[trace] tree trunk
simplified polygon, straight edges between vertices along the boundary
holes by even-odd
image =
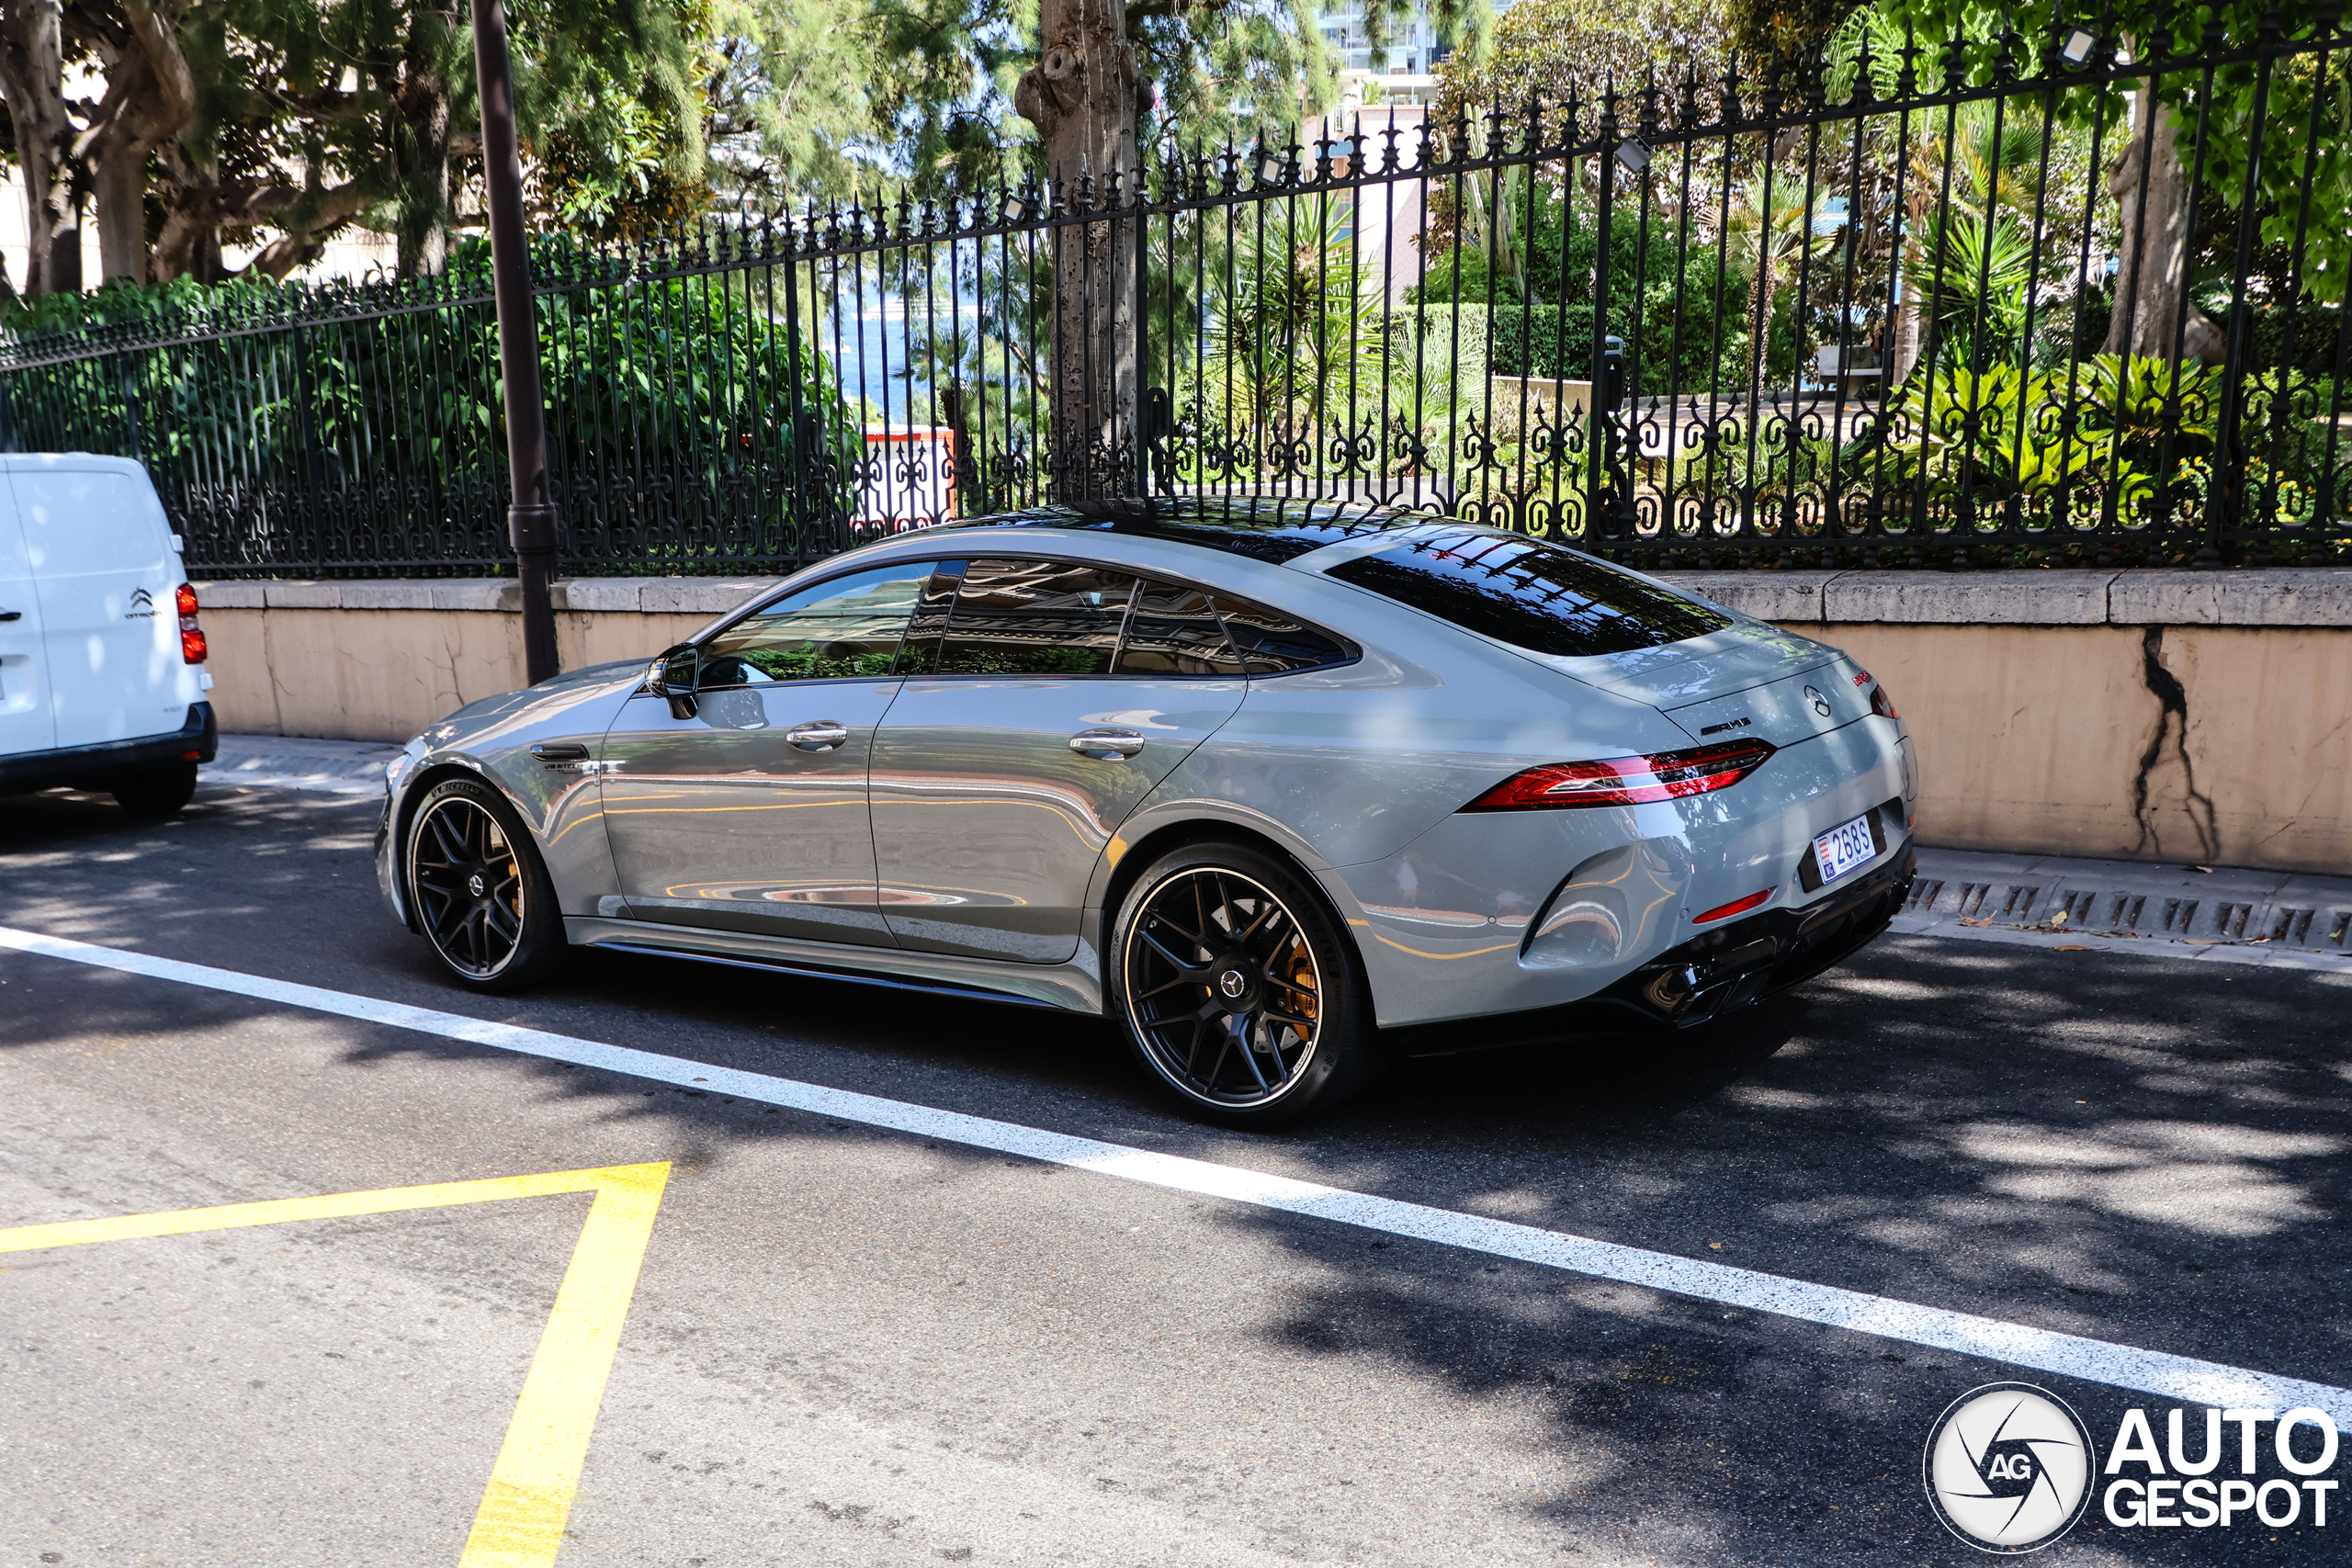
[[[26,196],[29,257],[23,291],[28,295],[78,291],[82,285],[79,200],[74,189],[74,128],[64,99],[62,67],[62,40],[59,0],[7,0],[0,6],[0,90],[9,108]]]
[[[339,224],[361,205],[354,185],[323,191],[306,191],[257,176],[221,181],[217,165],[167,157],[164,164],[175,181],[167,193],[165,220],[153,244],[152,269],[157,282],[186,275],[210,285],[227,276],[218,238],[223,224],[281,226],[288,235],[265,250],[250,266],[279,279],[316,250],[310,237],[316,228]]]
[[[1772,307],[1777,290],[1777,269],[1770,247],[1770,213],[1759,215],[1758,256],[1754,308],[1748,397],[1749,417],[1759,422],[1763,416],[1764,388],[1767,378]]]
[[[1906,288],[1896,306],[1889,387],[1899,387],[1906,380],[1924,352],[1921,330],[1921,315],[1915,294]]]
[[[147,280],[150,262],[145,217],[146,159],[153,146],[139,137],[103,140],[92,148],[90,182],[98,228],[101,283]]]
[[[87,167],[96,211],[104,279],[148,280],[151,268],[144,204],[149,160],[158,147],[188,128],[197,107],[194,79],[177,36],[178,5],[124,0],[119,14],[106,14],[97,28],[107,86],[103,100],[74,144],[75,156]]]
[[[218,209],[220,202],[217,165],[206,167],[190,164],[168,170],[173,181],[165,195],[166,218],[153,244],[150,264],[154,281],[165,281],[183,275],[194,276],[203,282],[218,281],[202,274],[203,259],[209,248],[217,256],[219,224]]]
[[[404,51],[402,82],[393,98],[402,129],[394,147],[394,173],[398,194],[398,275],[404,277],[440,273],[446,265],[451,209],[451,95],[447,61],[457,27],[454,11],[425,5],[414,11]]]
[[[1140,399],[1136,336],[1140,287],[1136,259],[1137,219],[1063,226],[1051,231],[1055,272],[1051,365],[1052,473],[1057,498],[1068,500],[1134,491]],[[1116,199],[1125,207],[1138,196],[1135,136],[1137,88],[1134,52],[1125,37],[1124,0],[1042,0],[1042,57],[1017,84],[1015,108],[1039,129],[1055,204],[1065,211],[1110,206],[1113,172],[1120,174]]]
[[[2188,175],[2176,148],[2177,129],[2168,111],[2155,98],[2152,80],[2132,94],[2132,137],[2108,182],[2120,207],[2119,270],[2114,310],[2103,351],[2109,354],[2143,355],[2168,361],[2180,357],[2218,365],[2225,355],[2225,343],[2218,327],[2187,298],[2194,225]]]
[[[322,248],[315,236],[331,231],[366,208],[378,195],[380,188],[370,181],[354,180],[341,186],[293,192],[282,186],[256,199],[254,216],[228,220],[272,223],[285,231],[254,255],[244,270],[283,282],[295,269],[315,259]]]

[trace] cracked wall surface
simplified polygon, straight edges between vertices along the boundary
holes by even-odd
[[[2143,752],[2132,785],[2133,813],[2141,831],[2136,851],[2150,859],[2188,858],[2199,863],[2222,859],[2217,812],[2211,795],[2198,788],[2196,761],[2188,742],[2189,715],[2186,688],[2164,661],[2165,626],[2144,627],[2142,638],[2143,683],[2159,703],[2159,716]],[[2169,819],[2185,817],[2197,840],[2193,845],[2179,844],[2177,831],[2169,857],[2163,838]],[[2171,812],[2164,810],[2157,774],[2160,769],[2170,772],[2177,767],[2177,800]]]
[[[1813,625],[1790,627],[1847,649],[1884,682],[1900,707],[1919,757],[1922,840],[1950,847],[2344,873],[2352,867],[2352,628],[2091,626]]]

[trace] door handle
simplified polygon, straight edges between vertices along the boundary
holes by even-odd
[[[15,622],[22,618],[22,612],[9,611],[0,611],[0,623]]]
[[[845,743],[849,737],[849,729],[836,720],[820,720],[799,726],[786,731],[786,739],[796,748],[811,751],[829,749],[837,749]]]
[[[1124,760],[1137,755],[1145,745],[1144,738],[1133,730],[1104,728],[1097,728],[1081,731],[1070,737],[1068,745],[1074,753],[1104,761]]]

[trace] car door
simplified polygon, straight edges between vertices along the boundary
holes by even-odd
[[[932,601],[951,605],[938,631],[920,616],[901,664],[908,677],[876,737],[871,791],[883,914],[901,946],[1035,963],[1065,961],[1076,952],[1090,875],[1111,837],[1155,785],[1238,708],[1247,684],[1206,594],[1181,585],[1146,582],[1125,571],[1065,562],[978,558],[944,567]]]
[[[145,476],[120,466],[63,459],[10,468],[9,483],[40,604],[55,747],[68,748],[176,731],[189,714],[175,594],[178,583],[168,522]]]
[[[55,725],[50,696],[40,603],[13,505],[5,488],[0,488],[0,757],[50,750],[55,746]]]
[[[927,562],[868,570],[797,590],[738,619],[695,649],[692,696],[633,695],[605,736],[598,760],[604,815],[621,895],[631,918],[768,935],[890,946],[893,941],[878,913],[865,773],[875,728],[899,687],[894,666],[911,608],[933,571]]]

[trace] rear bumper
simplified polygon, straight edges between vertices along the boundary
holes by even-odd
[[[1690,940],[1623,977],[1597,998],[1659,1024],[1690,1028],[1819,974],[1850,955],[1883,932],[1905,903],[1916,874],[1916,849],[1907,841],[1893,860],[1850,885],[1803,908],[1773,910],[1731,922]]]
[[[1691,946],[1779,918],[1804,921],[1826,899],[1843,903],[1850,886],[1869,885],[1906,852],[1909,819],[1899,727],[1892,720],[1868,718],[1782,750],[1751,776],[1719,793],[1620,808],[1451,815],[1390,859],[1321,873],[1364,958],[1381,1025],[1392,1028],[1498,1018],[1596,998]],[[1866,816],[1885,846],[1869,864],[1826,886],[1810,872],[1816,835]],[[1700,925],[1698,914],[1767,894],[1754,915]]]
[[[1385,1030],[1391,1048],[1404,1055],[1442,1055],[1508,1045],[1554,1043],[1588,1035],[1668,1032],[1696,1027],[1822,973],[1857,953],[1885,931],[1908,897],[1916,869],[1916,850],[1906,840],[1892,861],[1813,905],[1759,914],[1694,938],[1630,973],[1597,995],[1562,1005],[1498,1014],[1479,1019]]]
[[[189,704],[186,724],[177,731],[87,746],[0,756],[0,793],[19,793],[67,785],[97,786],[111,777],[159,764],[183,761],[211,761],[217,753],[217,727],[214,712],[209,701]]]

